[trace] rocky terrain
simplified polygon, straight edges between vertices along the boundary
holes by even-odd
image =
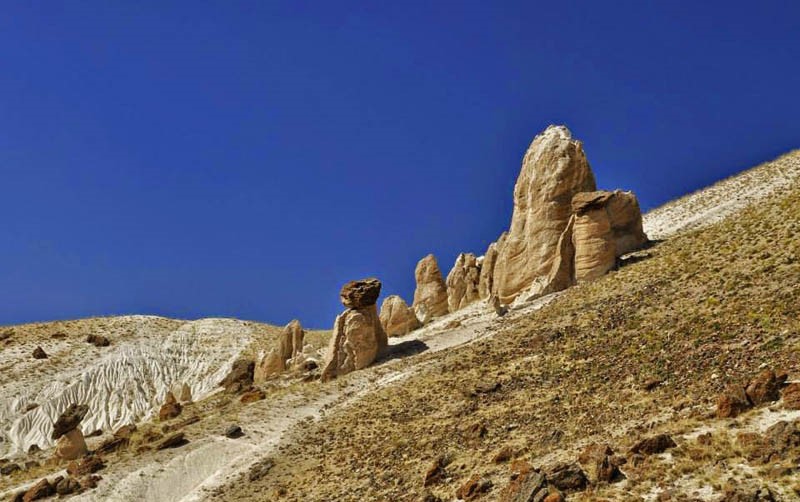
[[[333,500],[342,501],[549,500],[800,500],[800,152],[794,152],[643,215],[631,192],[599,190],[581,144],[564,127],[551,127],[535,138],[523,159],[510,226],[481,257],[465,251],[446,275],[432,254],[422,259],[416,269],[417,290],[410,305],[398,296],[387,296],[378,311],[381,283],[373,278],[348,282],[339,293],[344,309],[331,332],[308,331],[296,320],[283,328],[229,319],[182,321],[143,316],[91,319],[0,328],[0,496],[13,500],[36,500],[58,495],[83,500]]]

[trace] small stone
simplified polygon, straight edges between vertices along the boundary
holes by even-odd
[[[232,439],[238,438],[244,435],[241,427],[237,425],[230,425],[225,432],[225,436]]]
[[[32,354],[35,359],[44,359],[48,358],[48,356],[44,350],[39,346],[37,346],[35,350],[34,348],[33,354]]]
[[[18,464],[14,463],[10,463],[0,467],[0,474],[5,475],[9,475],[17,471],[21,470],[21,468]]]
[[[670,448],[673,448],[677,446],[673,439],[668,434],[660,434],[655,436],[643,439],[633,446],[630,451],[635,454],[638,453],[648,455],[661,453]]]
[[[109,339],[104,336],[91,334],[87,336],[86,342],[91,344],[97,347],[105,347],[110,345]]]
[[[175,448],[180,447],[188,443],[183,432],[179,432],[169,436],[156,446],[156,450],[161,450],[171,448]]]
[[[67,477],[60,480],[55,486],[56,493],[60,495],[68,495],[77,492],[80,488],[80,483],[72,477]]]
[[[26,492],[22,498],[23,502],[28,502],[48,497],[55,494],[55,489],[46,478],[44,478]]]
[[[70,462],[66,469],[68,474],[75,477],[91,474],[104,468],[105,464],[99,456],[95,455],[91,455],[79,460]]]
[[[577,464],[560,464],[551,468],[548,473],[547,479],[552,485],[561,490],[568,491],[579,491],[585,489],[588,484],[588,480],[585,474]]]
[[[494,463],[502,463],[507,461],[511,459],[514,454],[514,451],[512,447],[508,445],[506,445],[497,452],[492,459]]]
[[[248,404],[265,399],[266,395],[264,391],[256,388],[248,391],[242,394],[240,398],[241,403]]]
[[[455,494],[458,499],[465,500],[471,500],[477,498],[480,494],[488,492],[493,486],[491,481],[481,477],[477,474],[473,474],[465,483],[458,488]]]

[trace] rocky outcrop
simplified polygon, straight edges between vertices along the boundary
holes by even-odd
[[[503,244],[498,247],[498,254],[492,275],[493,291],[503,303],[509,303],[521,293],[535,284],[544,284],[544,280],[552,269],[558,243],[572,214],[571,199],[576,193],[596,190],[595,180],[580,142],[572,138],[570,131],[564,126],[550,126],[533,140],[523,159],[522,168],[514,189],[514,206],[511,224]]]
[[[386,298],[382,303],[379,316],[381,324],[387,336],[402,336],[420,327],[420,323],[413,311],[400,296],[393,295]]]
[[[419,321],[424,325],[434,318],[447,314],[449,310],[447,288],[434,255],[429,254],[418,262],[415,271],[416,288],[412,307]]]
[[[454,312],[480,299],[479,287],[481,267],[475,255],[471,253],[462,253],[459,254],[453,267],[447,277],[446,282],[449,312]]]
[[[481,265],[478,290],[480,299],[484,299],[488,298],[492,295],[494,279],[494,269],[498,254],[498,249],[505,240],[505,233],[503,233],[497,241],[490,244],[484,254]]]
[[[275,375],[302,364],[303,356],[303,345],[305,333],[299,320],[293,320],[285,326],[278,338],[277,345],[266,355],[261,360],[254,370],[254,381],[257,383],[263,382],[268,377]]]
[[[345,295],[343,287],[343,292],[340,296],[344,305],[347,296],[347,303],[361,306],[357,308],[349,308],[336,318],[321,377],[322,381],[327,381],[337,376],[367,367],[382,353],[386,350],[388,344],[386,335],[381,324],[375,303],[366,305],[362,302],[351,303],[352,297]],[[377,284],[378,294],[380,289],[380,281]],[[375,279],[369,279],[365,281],[378,281]]]
[[[182,411],[182,406],[178,402],[174,395],[171,391],[168,391],[165,397],[165,402],[161,407],[159,411],[159,420],[162,421],[168,420],[176,417],[180,415]]]
[[[192,401],[192,397],[191,388],[184,382],[177,382],[172,385],[170,390],[177,400],[182,403],[187,403]]]
[[[254,361],[244,358],[240,358],[234,362],[231,369],[224,379],[218,384],[225,388],[225,392],[235,394],[241,392],[250,388],[253,382],[254,371],[255,365]]]
[[[599,191],[578,193],[571,199],[575,220],[573,234],[573,243],[575,251],[575,278],[578,283],[596,279],[615,267],[617,258],[643,246],[648,240],[642,228],[642,218],[638,202],[634,193],[618,191]]]
[[[55,451],[55,455],[59,458],[67,460],[73,460],[81,457],[87,454],[88,450],[82,431],[78,428],[81,422],[89,411],[88,406],[72,404],[59,416],[53,426],[52,439],[57,439]]]

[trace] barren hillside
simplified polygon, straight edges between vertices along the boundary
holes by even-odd
[[[111,318],[7,327],[0,360],[1,453],[22,469],[0,477],[0,496],[11,495],[43,478],[63,472],[64,464],[52,460],[49,451],[25,453],[32,443],[46,449],[59,401],[76,395],[105,412],[86,416],[84,433],[101,428],[102,435],[88,439],[90,450],[102,447],[120,425],[141,420],[129,441],[106,453],[97,488],[74,497],[78,500],[196,500],[379,501],[454,500],[458,495],[477,500],[512,500],[512,491],[533,467],[549,474],[560,462],[571,466],[587,445],[603,442],[624,460],[612,482],[562,490],[569,500],[763,500],[730,498],[767,487],[775,500],[798,500],[797,461],[800,443],[790,432],[784,449],[763,461],[762,436],[783,420],[797,427],[800,412],[780,400],[733,418],[715,418],[716,397],[731,383],[748,381],[766,368],[788,373],[789,382],[800,378],[800,152],[794,152],[646,214],[645,229],[660,242],[627,257],[620,269],[595,282],[516,306],[501,318],[482,301],[448,315],[404,337],[392,339],[389,355],[373,366],[324,384],[301,375],[287,375],[259,386],[265,398],[247,404],[215,387],[237,356],[262,352],[273,343],[277,328],[235,320],[178,321],[152,317]],[[153,419],[169,385],[177,381],[189,382],[194,400],[179,417],[159,423]],[[676,445],[662,453],[644,456],[630,451],[638,440],[667,433]],[[188,442],[176,448],[158,449],[162,441],[180,431]],[[108,336],[112,345],[100,348],[85,342],[88,334]],[[312,332],[307,340],[321,348],[329,334]],[[241,426],[243,437],[225,437],[230,425]],[[37,345],[50,356],[46,359],[30,358]]]

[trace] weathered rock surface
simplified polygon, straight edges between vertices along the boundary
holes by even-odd
[[[448,301],[448,307],[450,312],[454,312],[480,299],[479,286],[481,268],[475,255],[471,253],[462,253],[459,254],[453,267],[447,277],[446,282]]]
[[[434,255],[429,254],[418,262],[415,271],[416,288],[412,307],[421,323],[426,324],[434,318],[447,314],[449,310],[447,288]]]
[[[602,444],[591,444],[584,449],[580,454],[578,458],[578,462],[586,474],[590,482],[594,484],[601,482],[609,483],[619,475],[618,467],[613,456],[614,452],[608,445]]]
[[[23,502],[29,502],[49,497],[56,493],[55,487],[45,478],[44,478],[27,491],[22,498]]]
[[[62,413],[53,425],[52,439],[56,439],[79,426],[80,422],[84,419],[89,410],[88,406],[83,404],[72,404]]]
[[[617,190],[612,192],[606,191],[582,192],[573,196],[572,207],[575,218],[573,234],[573,243],[575,250],[575,280],[581,282],[596,279],[615,267],[617,258],[643,246],[648,240],[642,228],[642,218],[638,201],[633,193]]]
[[[345,307],[358,309],[372,305],[376,303],[381,291],[381,282],[375,277],[347,282],[341,289],[340,294],[340,300]]]
[[[299,320],[293,320],[287,324],[278,338],[277,345],[267,354],[262,359],[256,367],[254,371],[254,381],[257,383],[263,382],[266,378],[283,372],[294,367],[298,366],[302,363],[303,355],[303,345],[305,333]]]
[[[648,455],[661,453],[669,449],[677,446],[673,439],[668,434],[659,434],[655,436],[646,438],[641,440],[632,447],[630,451],[635,454],[643,454]]]
[[[388,336],[402,336],[420,327],[421,325],[414,312],[400,296],[393,295],[386,298],[382,303],[379,317],[384,330]]]
[[[494,282],[494,269],[498,254],[498,249],[502,244],[505,239],[505,233],[503,233],[497,241],[490,244],[485,252],[481,266],[478,290],[480,299],[489,298],[492,294]]]
[[[161,407],[159,411],[159,420],[162,421],[168,420],[176,417],[180,415],[182,411],[182,406],[178,402],[173,393],[170,391],[166,394],[164,403]]]
[[[370,365],[387,346],[386,335],[381,325],[375,304],[361,309],[349,309],[337,316],[322,373],[322,380],[326,381],[340,375],[364,368]]]
[[[225,388],[226,392],[231,393],[237,393],[247,389],[252,385],[255,365],[254,361],[248,359],[240,358],[234,362],[230,371],[219,385]]]
[[[179,382],[175,382],[171,388],[171,392],[180,403],[187,403],[192,401],[192,397],[191,388],[185,383]]]
[[[756,406],[766,403],[775,401],[780,398],[780,385],[774,371],[766,369],[750,382],[746,388],[745,392],[751,403]]]
[[[337,376],[367,367],[381,354],[388,348],[387,336],[382,326],[375,303],[365,305],[363,301],[352,302],[353,295],[340,294],[343,303],[364,305],[358,308],[349,308],[336,318],[325,361],[322,372],[321,379],[327,381]],[[371,288],[380,290],[380,282],[376,279],[361,280],[354,283],[372,281],[377,281],[377,287],[373,282]]]
[[[55,448],[55,455],[59,458],[66,460],[74,460],[84,456],[88,453],[88,448],[81,430],[77,428],[73,428],[65,433],[57,440]]]
[[[503,303],[510,303],[521,293],[537,282],[542,283],[553,267],[558,243],[572,214],[571,200],[576,193],[596,190],[595,180],[580,142],[572,138],[570,131],[564,126],[550,126],[533,140],[523,159],[522,168],[514,189],[514,208],[510,228],[502,245],[498,247],[498,253],[492,274],[493,290]]]
[[[750,403],[744,388],[738,385],[731,385],[718,397],[717,401],[716,416],[719,418],[734,418],[751,407]]]
[[[784,389],[782,393],[782,397],[784,401],[784,407],[791,410],[800,410],[800,383],[791,383]]]

